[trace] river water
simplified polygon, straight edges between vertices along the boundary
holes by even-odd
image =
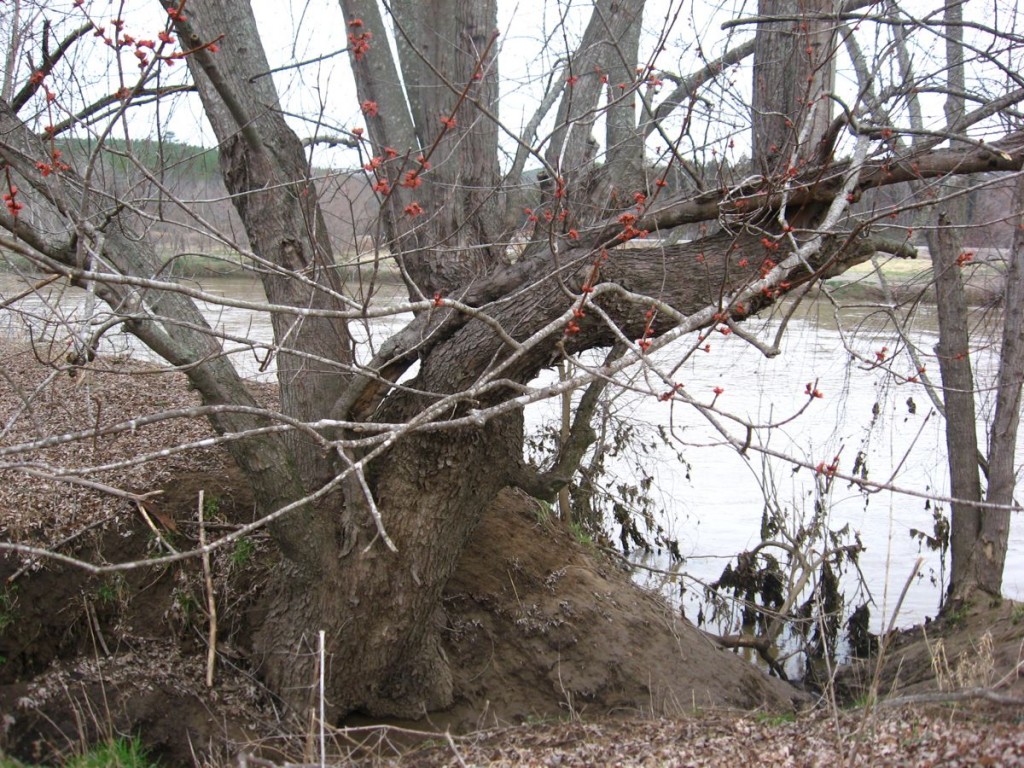
[[[935,507],[948,514],[948,505],[926,498],[948,494],[942,419],[935,415],[922,385],[896,382],[883,368],[851,361],[850,349],[872,361],[881,349],[896,350],[900,344],[869,311],[849,312],[838,324],[830,306],[821,301],[793,319],[781,342],[782,355],[770,359],[738,337],[714,335],[710,352],[697,351],[672,375],[692,397],[709,404],[720,387],[715,407],[757,423],[780,422],[808,404],[807,384],[812,382],[823,395],[791,422],[752,434],[752,449],[760,445],[813,466],[839,458],[839,472],[852,472],[857,454],[863,454],[870,480],[911,492],[877,490],[869,494],[837,479],[827,500],[829,527],[858,533],[865,547],[858,563],[872,601],[872,631],[886,625],[919,554],[925,560],[898,613],[897,625],[907,625],[936,614],[942,569],[939,555],[912,538],[911,530],[932,531]],[[793,530],[809,519],[815,506],[815,471],[751,450],[741,457],[694,408],[633,392],[620,393],[610,405],[617,418],[636,425],[653,446],[639,473],[633,463],[622,458],[611,465],[623,483],[640,483],[644,473],[655,477],[651,492],[658,523],[679,543],[687,589],[682,605],[689,616],[696,616],[701,583],[716,580],[731,556],[757,545],[767,496]],[[0,313],[0,334],[23,334],[28,321],[36,333],[55,331],[54,314],[72,328],[82,322],[88,304],[83,292],[54,283],[11,306],[22,314]],[[212,325],[227,334],[269,343],[272,334],[266,313],[208,304],[202,307]],[[1024,526],[1015,514],[1004,580],[1005,595],[1024,599]],[[260,283],[244,278],[214,278],[200,282],[206,293],[262,302]],[[936,378],[934,317],[921,310],[912,337],[927,357],[923,361]],[[272,366],[261,371],[261,355],[228,341],[242,375],[264,380],[274,375]],[[974,362],[982,383],[994,376],[997,350],[979,343]],[[526,422],[535,428],[556,419],[557,401],[529,407]],[[111,333],[103,344],[105,353],[145,355],[128,337]],[[0,275],[0,303],[23,291],[26,284],[10,275]],[[370,332],[378,340],[399,327],[408,318],[397,316],[374,322]],[[679,598],[678,579],[653,574],[645,579]],[[669,365],[694,341],[685,338],[655,358]],[[761,338],[770,338],[776,322],[752,320]],[[664,552],[644,562],[664,570],[672,566]],[[892,366],[898,373],[913,373],[905,356]],[[991,407],[992,392],[981,392],[981,414]],[[864,599],[849,580],[846,588],[851,598]],[[668,441],[655,437],[660,426]],[[744,440],[746,430],[732,428]],[[984,441],[983,418],[978,431]]]

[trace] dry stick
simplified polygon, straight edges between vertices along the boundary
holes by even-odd
[[[135,504],[137,508],[147,525],[154,534],[160,544],[170,553],[175,555],[179,554],[175,548],[164,538],[141,502],[135,499]]]
[[[463,768],[467,768],[467,765],[460,754],[452,737],[449,731],[445,731],[445,736],[449,746],[456,758],[459,764]]]
[[[34,293],[49,284],[59,279],[64,276],[59,274],[55,274],[36,283],[28,287],[20,293],[0,303],[0,310],[5,309],[20,300]]]
[[[56,550],[73,541],[80,536],[95,528],[99,527],[116,518],[117,514],[113,514],[99,520],[94,521],[49,546],[49,549]],[[11,584],[35,566],[40,561],[40,557],[35,557],[26,561],[20,568],[7,578],[6,583]]]
[[[217,616],[211,567],[210,554],[206,547],[205,523],[204,518],[204,490],[199,490],[198,502],[199,541],[202,551],[201,557],[206,587],[209,620],[208,651],[207,661],[206,684],[208,688],[213,688],[216,656],[217,632]]]
[[[326,768],[325,745],[325,637],[325,630],[320,629],[319,634],[319,701],[320,713],[319,721],[320,761],[321,768]]]
[[[887,628],[882,637],[879,646],[878,657],[868,696],[868,703],[864,709],[864,718],[861,724],[857,729],[857,733],[863,728],[871,711],[877,704],[877,693],[883,664],[889,640],[895,628],[895,623],[906,595],[912,582],[923,562],[924,557],[918,557],[905,583],[895,606]],[[850,753],[847,764],[854,765],[857,751],[860,740],[855,739]]]
[[[109,648],[106,643],[94,607],[89,599],[85,598],[84,603],[85,611],[91,627],[106,657],[110,657],[111,655]]]
[[[990,688],[969,688],[955,691],[942,691],[914,694],[888,699],[877,705],[881,707],[896,707],[910,704],[925,703],[948,703],[978,699],[986,700],[999,704],[1019,707],[1024,706],[1024,697],[1019,697],[1001,694]]]
[[[992,686],[988,688],[982,687],[966,688],[954,691],[925,692],[888,699],[878,706],[896,707],[908,704],[921,703],[946,703],[977,699],[981,699],[1004,705],[1019,706],[1024,706],[1024,698],[999,693],[996,691],[1018,677],[1024,668],[1024,659]]]
[[[1024,660],[1020,660],[1014,668],[992,686],[993,690],[998,689],[1002,687],[1020,676],[1021,672],[1024,671]]]
[[[881,640],[876,667],[869,693],[869,699],[873,704],[877,699],[878,689],[883,663],[889,640],[894,631],[897,618],[910,586],[914,578],[922,565],[924,558],[920,556],[916,561],[905,583],[895,606],[887,628]]]

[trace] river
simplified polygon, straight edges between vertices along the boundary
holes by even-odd
[[[885,346],[887,356],[900,345],[868,311],[849,312],[838,325],[830,306],[820,301],[793,319],[781,343],[782,355],[769,359],[738,337],[714,334],[710,352],[697,352],[673,376],[692,397],[709,404],[720,387],[715,406],[756,422],[780,421],[808,404],[807,383],[822,392],[796,420],[753,435],[752,443],[815,466],[839,456],[839,472],[852,472],[857,454],[865,456],[869,480],[907,490],[912,494],[877,490],[868,494],[846,482],[835,481],[827,502],[829,527],[858,533],[865,547],[859,562],[872,605],[872,631],[887,625],[897,599],[919,554],[925,560],[900,609],[897,625],[913,624],[937,613],[942,571],[939,556],[910,536],[913,529],[932,532],[934,508],[948,513],[948,505],[926,498],[947,494],[943,422],[934,412],[921,384],[898,383],[880,367],[852,362],[845,343],[871,361]],[[715,580],[730,557],[758,543],[766,494],[795,529],[814,512],[815,472],[751,450],[741,457],[692,407],[626,391],[613,400],[615,416],[645,428],[653,448],[642,460],[642,470],[655,478],[651,491],[658,523],[676,540],[686,561],[678,568],[688,576],[684,607],[689,616],[697,615],[700,583]],[[11,306],[22,313],[0,315],[0,334],[22,334],[27,321],[37,334],[54,330],[54,316],[73,327],[82,321],[87,304],[83,292],[54,283]],[[211,324],[228,335],[270,343],[270,324],[266,313],[208,304],[202,307]],[[1006,596],[1024,600],[1024,527],[1014,515],[1003,588]],[[213,278],[200,281],[206,293],[262,302],[259,283],[245,278]],[[246,377],[265,380],[273,375],[273,366],[261,368],[262,356],[231,341],[236,364]],[[931,350],[935,342],[934,319],[926,308],[919,313],[912,338],[926,352],[929,371],[938,376]],[[981,382],[992,378],[997,352],[979,342],[974,362]],[[104,353],[145,355],[130,338],[112,333],[104,342]],[[527,423],[535,428],[556,418],[558,403],[550,402],[528,408]],[[7,274],[0,276],[0,301],[8,301],[26,285]],[[612,467],[624,483],[641,482],[631,461],[617,460]],[[379,340],[407,319],[398,316],[375,322],[370,333]],[[652,574],[645,579],[678,598],[678,581]],[[690,338],[658,354],[658,360],[672,361]],[[648,557],[647,564],[663,570],[672,566],[665,555]],[[992,407],[992,392],[981,393],[981,414]],[[776,321],[751,321],[771,336]],[[911,374],[905,356],[893,369]],[[849,599],[864,599],[847,580]],[[670,437],[667,443],[655,437],[658,426]]]

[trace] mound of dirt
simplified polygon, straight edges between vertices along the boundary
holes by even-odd
[[[719,649],[657,597],[640,589],[610,560],[575,541],[559,524],[538,519],[534,501],[507,491],[492,506],[467,549],[444,597],[445,648],[455,673],[457,703],[450,711],[431,714],[423,727],[468,731],[484,726],[581,716],[682,714],[704,706],[791,711],[802,698],[795,689],[767,677],[735,655]],[[7,714],[3,748],[16,756],[38,760],[112,733],[138,733],[154,754],[179,765],[190,763],[194,751],[227,754],[249,743],[289,742],[287,731],[299,726],[279,720],[272,698],[245,669],[245,613],[266,574],[256,562],[233,574],[229,555],[217,562],[219,595],[232,595],[236,605],[221,619],[222,644],[216,686],[205,688],[205,620],[199,576],[193,563],[158,571],[131,571],[110,594],[110,582],[52,562],[18,575],[7,629],[0,637],[0,652],[7,660],[0,668],[0,709]],[[246,494],[210,476],[193,475],[169,487],[161,502],[161,517],[174,521],[184,547],[197,486],[219,487],[220,515],[245,507]],[[81,549],[111,559],[138,558],[152,543],[152,532],[140,522],[96,531]],[[0,562],[0,579],[8,579],[20,564],[10,555]]]
[[[559,523],[538,517],[537,503],[508,490],[491,506],[467,549],[444,597],[447,618],[446,651],[455,669],[459,703],[441,721],[461,729],[543,718],[605,715],[678,714],[706,706],[791,711],[800,694],[790,686],[766,676],[733,653],[723,651],[660,598],[637,587],[616,563],[578,543]]]
[[[1024,603],[979,597],[969,605],[927,623],[893,634],[880,653],[873,658],[855,662],[842,669],[837,679],[837,687],[841,697],[850,702],[865,701],[875,694],[890,701],[905,699],[913,701],[961,701],[974,698],[996,701],[1024,701]]]

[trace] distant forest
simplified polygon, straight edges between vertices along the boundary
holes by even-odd
[[[212,228],[230,241],[246,244],[247,238],[221,178],[217,150],[174,141],[107,139],[97,154],[95,143],[89,140],[64,140],[58,142],[66,161],[82,174],[91,172],[93,188],[110,194],[110,205],[116,200],[136,209],[135,224],[140,230],[150,233],[164,256],[214,255],[237,263],[237,254],[207,231]],[[362,170],[337,170],[313,169],[312,174],[320,194],[329,232],[336,256],[340,260],[352,259],[360,251],[372,246],[378,204]]]
[[[220,177],[217,151],[172,140],[106,140],[99,154],[91,140],[59,140],[65,159],[81,173],[91,172],[94,189],[114,192],[118,201],[136,209],[137,227],[154,235],[161,252],[172,260],[179,256],[210,255],[237,262],[237,254],[206,231],[210,226],[235,242],[246,243],[246,236]],[[377,227],[379,204],[363,170],[314,169],[312,174],[320,194],[336,258],[342,263],[368,257],[380,234]],[[978,185],[968,196],[969,228],[964,231],[966,247],[1001,247],[1009,245],[1013,231],[1004,214],[1011,209],[1012,181],[995,181],[989,186]],[[932,223],[907,210],[892,218],[884,212],[891,205],[905,205],[914,192],[904,184],[868,192],[854,207],[855,212],[878,212],[878,226],[895,227],[893,237],[905,237],[908,231],[915,241],[920,241],[913,230]],[[742,161],[731,167],[720,164],[704,167],[673,167],[668,175],[669,192],[735,185],[754,175],[748,164]],[[525,208],[536,205],[542,195],[536,172],[528,173],[508,199],[508,205]],[[697,227],[683,237],[698,237]]]

